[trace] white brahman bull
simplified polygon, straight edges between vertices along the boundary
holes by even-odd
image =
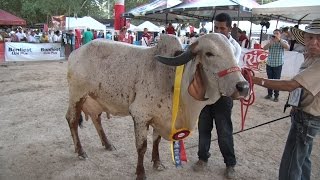
[[[136,170],[137,179],[145,179],[145,172],[143,161],[147,146],[147,132],[150,124],[154,129],[152,157],[154,169],[163,169],[159,156],[158,147],[161,137],[170,140],[173,89],[175,74],[175,66],[185,64],[185,68],[182,76],[179,112],[175,125],[176,129],[183,128],[194,129],[200,112],[204,106],[215,102],[223,95],[237,98],[248,95],[249,87],[238,68],[235,59],[232,46],[225,36],[218,34],[208,34],[198,38],[183,54],[181,44],[175,36],[163,35],[156,47],[141,47],[118,42],[103,40],[95,40],[75,51],[70,56],[68,62],[69,106],[66,118],[68,122],[75,147],[75,152],[82,158],[88,158],[81,145],[78,133],[78,128],[82,111],[93,120],[103,145],[109,150],[113,149],[102,128],[100,116],[103,111],[109,114],[124,116],[129,115],[133,117],[138,160]],[[180,55],[173,57],[179,51]]]

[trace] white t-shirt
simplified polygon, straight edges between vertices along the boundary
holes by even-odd
[[[31,35],[29,35],[28,38],[28,42],[31,43],[36,43],[37,41],[35,37]]]
[[[22,32],[22,33],[19,32],[17,33],[16,34],[20,42],[23,38],[26,38],[26,34]]]
[[[234,39],[233,39],[231,35],[229,35],[229,43],[230,41],[233,46],[233,48],[232,48],[234,52],[234,54],[236,58],[237,64],[239,65],[240,58],[241,52],[241,48],[238,42]]]

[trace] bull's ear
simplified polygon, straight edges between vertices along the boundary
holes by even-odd
[[[179,55],[174,57],[166,57],[158,55],[155,56],[156,59],[160,62],[167,65],[174,66],[179,66],[185,64],[191,60],[195,55],[193,52],[193,48],[194,49],[196,45],[197,47],[198,42],[196,42],[190,46],[189,47],[188,49]]]

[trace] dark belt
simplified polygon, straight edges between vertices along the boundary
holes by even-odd
[[[320,116],[315,116],[309,113],[305,112],[302,110],[295,107],[292,108],[292,113],[298,113],[302,114],[304,118],[311,119],[313,119],[320,120]]]

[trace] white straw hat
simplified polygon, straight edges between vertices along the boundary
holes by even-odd
[[[307,32],[305,33],[316,34],[320,34],[320,18],[316,18],[318,19],[314,19],[307,27],[306,25],[305,31],[301,30],[297,28],[291,28],[291,30],[292,34],[297,41],[303,45],[305,45],[304,40],[304,33]]]

